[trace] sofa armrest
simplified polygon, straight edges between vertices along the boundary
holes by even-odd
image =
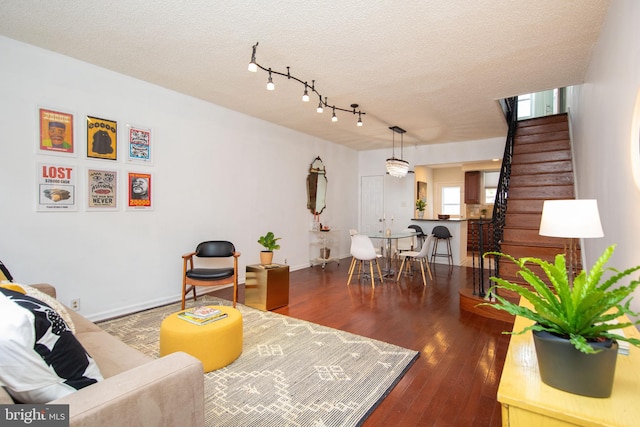
[[[124,372],[82,389],[60,399],[50,402],[50,404],[69,404],[70,426],[114,427],[119,425],[128,427],[145,426],[204,426],[204,379],[203,366],[199,360],[183,352],[176,352]]]
[[[56,292],[56,288],[52,285],[45,283],[40,283],[38,284],[32,284],[28,285],[30,286],[37,289],[42,292],[54,298],[58,297],[57,296]]]

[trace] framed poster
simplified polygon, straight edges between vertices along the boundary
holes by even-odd
[[[152,164],[151,151],[151,129],[146,127],[137,126],[126,124],[128,152],[128,161],[150,165]]]
[[[117,160],[117,122],[115,121],[89,116],[87,116],[87,158],[93,158],[111,160]]]
[[[128,200],[127,207],[130,209],[140,209],[138,208],[148,209],[152,208],[152,177],[150,173],[128,172]]]
[[[38,108],[39,133],[38,140],[38,151],[43,154],[66,155],[75,156],[74,131],[74,117],[72,113],[45,108]]]
[[[37,211],[44,212],[49,212],[74,211],[77,209],[76,200],[76,167],[74,166],[53,164],[49,163],[39,163],[37,167]]]
[[[88,210],[112,210],[117,209],[117,172],[109,170],[87,169]]]
[[[418,181],[417,184],[417,199],[426,202],[427,200],[427,183],[422,181]]]

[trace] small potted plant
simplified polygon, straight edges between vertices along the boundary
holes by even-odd
[[[637,318],[638,314],[629,309],[632,294],[640,284],[640,280],[631,280],[627,286],[616,286],[620,280],[639,270],[640,265],[623,271],[604,267],[613,253],[615,244],[606,249],[589,271],[582,270],[570,284],[564,254],[556,255],[554,264],[531,256],[518,259],[500,252],[488,252],[484,256],[493,255],[503,257],[515,263],[519,269],[518,274],[528,285],[510,282],[499,277],[490,277],[495,284],[489,291],[498,301],[494,304],[485,304],[535,322],[522,330],[504,333],[520,334],[532,331],[541,378],[543,382],[553,387],[576,394],[594,397],[607,397],[611,394],[619,341],[624,341],[640,348],[640,340],[620,335],[616,331],[632,325],[640,324],[640,320],[623,323],[614,323],[623,314]],[[495,293],[495,289],[512,291],[528,302],[531,308],[510,301]],[[547,285],[527,264],[540,266],[551,286]],[[614,273],[607,278],[603,278],[606,269]]]
[[[280,245],[276,242],[282,238],[276,238],[273,232],[269,231],[263,236],[259,237],[258,243],[262,245],[266,250],[261,251],[260,258],[262,265],[268,265],[272,263],[273,257],[273,251],[280,249]]]
[[[424,214],[424,211],[426,207],[426,203],[425,201],[421,199],[417,199],[416,202],[416,208],[418,212],[418,216],[419,218],[423,218]]]

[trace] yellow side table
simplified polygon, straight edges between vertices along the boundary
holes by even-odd
[[[206,373],[226,366],[238,358],[242,352],[243,340],[243,327],[241,314],[237,309],[227,306],[209,306],[218,309],[227,314],[227,317],[204,325],[196,325],[177,317],[180,312],[169,315],[162,321],[160,329],[160,357],[178,351],[183,351],[197,358],[202,362]]]

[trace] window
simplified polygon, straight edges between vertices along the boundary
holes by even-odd
[[[518,96],[518,109],[517,113],[519,118],[527,118],[533,116],[533,94],[529,93],[530,94],[526,94]]]
[[[497,191],[497,188],[486,188],[485,186],[485,193],[484,198],[485,196],[484,204],[494,204]]]
[[[496,195],[500,172],[498,171],[493,171],[489,172],[483,172],[484,192],[484,204],[494,204]]]
[[[461,202],[461,190],[460,186],[446,186],[442,188],[442,214],[447,214],[455,216],[460,216]]]

